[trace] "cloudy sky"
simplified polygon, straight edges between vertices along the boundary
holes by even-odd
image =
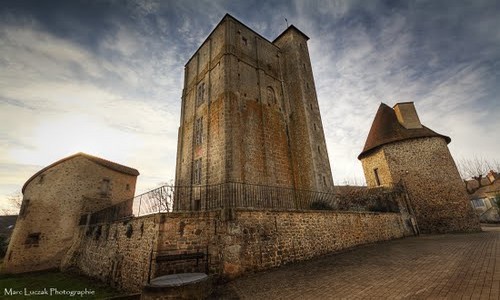
[[[480,156],[493,160],[499,160],[500,96],[500,6],[498,1],[371,1],[247,1],[186,1],[52,1],[3,0],[0,4],[0,205],[6,205],[6,196],[18,191],[31,175],[43,167],[66,156],[82,151],[136,168],[140,171],[137,192],[146,191],[174,178],[177,131],[179,123],[184,64],[225,14],[229,13],[271,41],[286,28],[285,18],[309,36],[309,47],[334,180],[338,185],[363,178],[361,164],[356,158],[363,146],[376,110],[382,101],[391,106],[398,102],[415,101],[421,122],[438,132],[452,137],[450,149],[455,158]]]

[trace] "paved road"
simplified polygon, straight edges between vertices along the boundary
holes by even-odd
[[[408,238],[360,247],[350,251],[313,260],[289,265],[273,270],[249,275],[231,282],[219,288],[213,297],[215,299],[395,299],[500,299],[500,227],[486,227],[482,233],[467,234],[427,235],[416,238]]]

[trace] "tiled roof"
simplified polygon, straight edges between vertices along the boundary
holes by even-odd
[[[452,142],[449,137],[439,134],[424,126],[422,128],[408,129],[399,123],[395,111],[384,103],[381,103],[375,117],[368,135],[363,151],[359,154],[358,159],[362,158],[370,152],[383,145],[404,140],[428,137],[441,137],[445,139],[447,143]]]
[[[473,198],[483,198],[489,196],[493,196],[497,194],[500,194],[500,180],[498,179],[492,183],[484,186],[475,191],[471,196]]]
[[[470,190],[479,188],[479,184],[477,180],[473,179],[472,179],[465,181],[467,189]],[[492,184],[491,183],[487,177],[482,177],[481,180],[481,186],[486,186],[490,184]]]
[[[98,164],[107,168],[121,173],[130,175],[135,176],[139,176],[139,171],[135,169],[107,160],[94,156],[81,152],[75,154],[57,161],[46,167],[42,169],[29,178],[24,185],[22,189],[23,193],[26,187],[32,180],[45,171],[61,163],[76,157],[83,157],[88,159]]]

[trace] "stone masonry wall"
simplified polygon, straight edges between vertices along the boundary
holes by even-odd
[[[143,284],[148,280],[151,253],[156,250],[160,215],[156,214],[132,219],[127,221],[120,221],[109,224],[102,224],[91,226],[81,226],[79,234],[75,238],[73,245],[62,263],[62,270],[77,270],[86,275],[100,280],[107,283],[116,288],[131,291],[141,291]]]
[[[391,174],[385,153],[383,148],[380,148],[373,151],[370,155],[363,158],[362,163],[366,182],[368,187],[387,186],[392,186],[395,182],[392,178]],[[377,181],[375,173],[375,168],[378,175],[378,183]]]
[[[181,186],[218,184],[228,182],[236,182],[322,191],[332,190],[333,183],[307,45],[307,38],[296,29],[286,30],[275,42],[271,42],[230,16],[226,16],[207,38],[185,66],[184,85],[176,167],[176,185]],[[199,208],[201,200],[186,196],[177,198],[182,200],[175,203],[176,208],[183,210],[195,210]]]
[[[12,235],[2,271],[8,273],[16,273],[54,268],[59,268],[61,260],[71,245],[74,235],[78,233],[78,224],[82,213],[98,210],[134,196],[136,177],[120,173],[97,164],[82,156],[77,156],[60,163],[46,170],[28,183],[23,193],[23,211],[17,220],[15,229]],[[104,196],[101,192],[102,183],[103,179],[109,179],[108,193]],[[38,235],[38,239],[29,236]]]
[[[102,225],[100,238],[96,237],[97,227],[80,234],[81,242],[76,243],[65,264],[66,268],[75,267],[85,274],[98,278],[119,288],[138,293],[147,281],[151,248],[154,247],[153,262],[157,256],[168,256],[202,252],[208,255],[207,263],[190,259],[158,263],[151,266],[152,277],[181,272],[205,272],[207,265],[209,273],[220,275],[225,278],[234,278],[246,273],[264,270],[296,261],[304,260],[363,244],[404,237],[409,232],[400,214],[390,213],[316,211],[261,211],[240,209],[232,211],[190,212],[162,214],[134,219],[127,223],[118,222],[108,225]],[[130,225],[133,229],[132,237],[127,237],[126,232]]]
[[[249,272],[264,270],[292,262],[304,260],[349,248],[357,245],[404,237],[406,230],[405,225],[399,214],[387,213],[312,211],[293,212],[273,211],[258,211],[238,210],[236,214],[236,220],[226,223],[226,231],[222,238],[221,250],[222,254],[222,273],[225,277],[233,278]]]
[[[324,191],[332,190],[333,182],[323,129],[315,87],[314,79],[307,44],[307,38],[292,26],[291,26],[273,42],[280,48],[282,54],[280,58],[282,67],[283,81],[287,97],[287,102],[289,107],[287,119],[289,127],[290,143],[292,158],[291,160],[296,188]]]
[[[374,173],[373,169],[377,167],[381,185],[394,184],[402,180],[408,192],[420,230],[427,233],[476,231],[480,230],[479,222],[473,211],[464,186],[452,157],[449,151],[445,139],[438,137],[434,137],[401,141],[385,145],[370,155],[362,159],[366,179],[369,187],[375,185]]]

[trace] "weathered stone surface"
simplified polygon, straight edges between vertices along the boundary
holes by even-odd
[[[361,247],[335,255],[329,255],[301,263],[289,265],[257,274],[250,274],[229,282],[217,290],[210,299],[250,299],[254,300],[283,299],[433,299],[500,299],[500,233],[500,227],[482,228],[487,232],[475,233],[439,235],[424,235],[417,238],[402,239]]]
[[[205,272],[209,274],[216,274],[226,278],[234,278],[246,273],[269,269],[289,263],[308,259],[352,247],[357,245],[402,237],[411,233],[400,214],[389,213],[315,211],[262,211],[237,209],[232,220],[223,220],[221,211],[203,212],[184,212],[163,214],[132,219],[128,223],[120,222],[100,225],[109,233],[107,239],[105,233],[96,240],[95,233],[97,228],[80,228],[80,236],[75,238],[75,245],[70,254],[74,259],[67,259],[68,267],[75,267],[85,274],[98,278],[119,288],[138,293],[147,282],[150,268],[152,278],[168,274],[175,274],[189,272]],[[207,259],[182,259],[184,254],[203,253]],[[156,258],[164,255],[171,257],[176,254],[180,259],[173,261],[156,262]],[[134,230],[130,238],[125,233],[130,224]]]
[[[23,209],[16,223],[15,229],[12,235],[6,257],[3,264],[3,272],[10,273],[26,272],[54,268],[59,268],[61,261],[73,242],[73,237],[78,234],[81,214],[95,211],[133,197],[136,183],[136,176],[121,173],[99,164],[89,159],[83,154],[77,154],[45,170],[26,184],[23,193]],[[34,238],[30,241],[29,235],[39,233],[39,238],[36,243]],[[103,188],[103,179],[109,181],[106,194]]]
[[[387,144],[362,159],[363,167],[368,186],[377,186],[374,171],[377,167],[381,185],[391,185],[403,180],[411,201],[419,227],[422,232],[457,232],[476,231],[480,230],[479,223],[471,207],[464,185],[461,180],[455,164],[444,139],[439,137],[413,139]]]
[[[156,250],[156,245],[158,237],[158,228],[160,220],[160,215],[150,215],[129,220],[116,222],[109,224],[100,224],[87,227],[81,225],[79,234],[75,237],[73,246],[68,253],[63,265],[63,269],[76,269],[85,274],[108,283],[112,286],[121,289],[138,292],[148,280],[151,260],[153,254]],[[127,231],[130,227],[133,233],[127,237]],[[99,229],[103,233],[99,236],[95,235]],[[153,268],[151,278],[155,276]]]
[[[227,182],[237,182],[317,190],[331,190],[333,183],[307,46],[307,37],[294,27],[290,27],[272,43],[227,14],[186,65],[176,167],[176,186],[188,186],[194,184],[217,184]],[[176,203],[177,207],[184,210],[190,210],[196,207],[194,197],[184,197],[183,203]],[[197,175],[196,162],[201,160],[201,177]],[[201,124],[201,140],[197,135]]]

